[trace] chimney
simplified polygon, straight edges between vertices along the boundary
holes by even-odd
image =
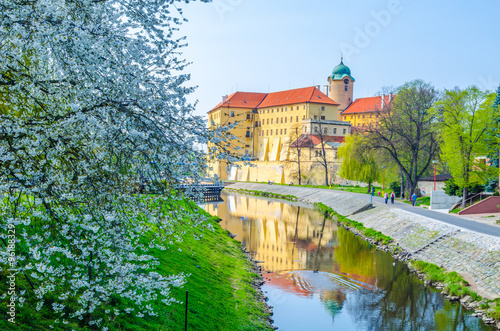
[[[324,93],[327,97],[328,95],[328,88],[329,86],[328,85],[324,85],[323,87]]]
[[[385,94],[381,94],[381,109],[382,111],[385,107]]]
[[[321,85],[316,85],[315,87],[319,90],[321,90]]]
[[[393,94],[391,92],[389,95],[389,103],[391,103],[393,98]]]
[[[222,103],[225,103],[227,100],[228,96],[226,95],[224,96],[222,96]]]

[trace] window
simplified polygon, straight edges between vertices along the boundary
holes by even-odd
[[[287,129],[285,127],[284,132],[285,136],[287,133]]]
[[[283,129],[280,129],[280,135],[284,134],[283,133]]]
[[[271,126],[273,123],[273,119],[271,119]]]
[[[278,129],[276,129],[276,135],[278,135]]]
[[[298,107],[297,105],[296,110],[299,110],[299,106]]]
[[[344,120],[346,120],[346,116],[344,116]]]
[[[231,111],[231,112],[230,116],[233,117],[235,116],[234,111]]]
[[[346,129],[344,127],[343,132],[344,136],[346,133]]]
[[[314,133],[317,133],[318,132],[318,128],[316,127],[314,127]]]
[[[285,107],[285,112],[287,112],[288,108],[289,107]]]
[[[351,115],[351,119],[353,119],[353,115]]]
[[[275,112],[274,111],[274,109],[271,109],[271,113]]]
[[[307,133],[308,131],[307,127],[304,127],[304,132]]]
[[[269,119],[267,119],[267,123],[269,126]]]
[[[324,128],[323,133],[324,134],[326,135],[328,133],[328,129],[326,128]]]
[[[362,115],[362,118],[365,118],[365,115]]]
[[[261,136],[261,131],[259,129],[258,134],[258,136]]]
[[[284,110],[284,108],[281,108],[281,112],[285,111]]]
[[[304,104],[303,109],[306,109],[306,106]]]
[[[324,111],[325,109],[324,105],[323,107],[322,105],[321,110]]]
[[[370,118],[372,118],[372,114],[370,114]]]
[[[321,116],[321,120],[325,120],[325,116]]]
[[[304,115],[303,115],[303,119],[304,121],[306,116]]]
[[[230,120],[227,125],[231,125],[231,124]]]
[[[348,87],[349,86],[345,85],[345,91],[348,91]]]
[[[273,134],[273,130],[271,128],[270,133],[272,136]]]
[[[293,123],[293,116],[291,116],[290,119],[290,123]]]
[[[245,136],[246,138],[250,138],[251,137],[250,132],[251,131],[246,131],[246,135]]]
[[[317,115],[314,115],[314,119],[317,120]]]
[[[287,117],[285,117],[284,120],[285,123],[287,123]]]
[[[296,116],[296,122],[300,121],[299,120],[299,116]]]
[[[268,109],[267,112],[268,113],[271,111]]]
[[[269,130],[266,130],[266,134],[268,137],[269,133]]]
[[[283,123],[283,116],[281,119],[281,123]]]
[[[336,134],[337,132],[337,128],[333,128],[333,134]]]

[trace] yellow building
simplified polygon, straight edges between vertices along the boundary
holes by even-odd
[[[378,127],[378,122],[382,111],[383,112],[388,111],[390,105],[394,99],[394,95],[383,95],[379,96],[361,98],[357,99],[344,110],[341,114],[343,121],[348,121],[354,127],[362,128],[365,127]]]
[[[324,183],[323,176],[317,176],[318,164],[325,155],[332,165],[327,167],[329,172],[333,172],[337,148],[346,135],[350,134],[350,123],[342,121],[341,113],[352,101],[354,79],[349,69],[341,62],[328,78],[329,85],[325,86],[324,93],[320,91],[319,86],[302,88],[270,93],[236,92],[229,96],[224,96],[219,104],[207,113],[209,130],[221,126],[230,126],[229,133],[237,138],[222,144],[209,144],[209,174],[224,179],[251,181],[297,182],[296,175],[298,164],[292,159],[294,155],[293,150],[304,149],[300,154],[302,177],[309,183]],[[227,169],[225,160],[218,160],[216,154],[221,151],[242,157],[255,166]],[[333,95],[336,99],[329,98],[328,94]],[[306,143],[293,143],[299,140]]]

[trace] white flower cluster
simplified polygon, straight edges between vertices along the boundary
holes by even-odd
[[[183,238],[177,231],[179,219],[192,220],[194,226],[203,226],[203,219],[187,210],[175,208],[179,198],[172,193],[188,177],[197,180],[204,175],[206,156],[195,147],[212,140],[215,145],[224,145],[225,129],[207,131],[203,119],[193,115],[193,108],[184,97],[194,89],[186,85],[190,76],[183,72],[187,63],[179,57],[185,38],[177,37],[183,14],[177,6],[185,0],[159,1],[128,0],[78,1],[53,0],[33,1],[3,0],[0,4],[0,162],[0,264],[6,264],[8,257],[5,242],[8,223],[16,225],[16,254],[19,270],[30,283],[29,293],[21,293],[20,303],[34,294],[38,299],[36,310],[42,310],[48,297],[57,320],[66,324],[71,319],[93,326],[103,326],[122,313],[138,316],[156,316],[151,302],[173,303],[169,290],[184,283],[184,275],[161,275],[155,271],[159,262],[150,251],[154,249],[168,250],[168,244]],[[110,315],[103,313],[115,297],[132,302],[133,306],[120,310],[113,308]],[[159,195],[137,195],[144,183]]]

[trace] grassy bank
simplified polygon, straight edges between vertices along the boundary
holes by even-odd
[[[153,305],[159,316],[155,317],[145,316],[140,318],[133,314],[121,314],[114,317],[114,323],[104,326],[111,330],[184,330],[186,289],[189,291],[188,330],[268,330],[266,308],[264,304],[258,301],[259,295],[252,286],[252,282],[258,275],[252,272],[253,266],[241,249],[240,243],[229,237],[227,232],[220,227],[214,218],[210,217],[211,230],[207,227],[193,227],[189,219],[179,222],[178,231],[183,234],[183,241],[174,243],[168,250],[163,251],[159,250],[153,251],[152,255],[159,259],[158,274],[169,275],[183,273],[188,276],[186,284],[181,288],[173,288],[171,296],[182,303],[173,303],[168,306],[156,301]],[[43,308],[38,312],[34,307],[35,300],[27,299],[23,306],[16,308],[16,326],[7,321],[5,297],[0,308],[0,329],[5,330],[91,330],[86,326],[73,322],[66,324],[49,322],[52,317],[52,309],[44,308],[51,304],[49,298]],[[117,299],[110,301],[106,307],[113,315],[113,307],[127,307],[127,301]],[[25,279],[18,275],[16,285],[18,290],[25,290],[29,295],[31,290]],[[0,273],[0,292],[7,293],[6,272]],[[179,207],[196,210],[201,215],[208,215],[192,203],[183,202]],[[48,326],[54,324],[53,329]],[[149,240],[145,235],[145,241]],[[71,305],[70,299],[67,305]]]

